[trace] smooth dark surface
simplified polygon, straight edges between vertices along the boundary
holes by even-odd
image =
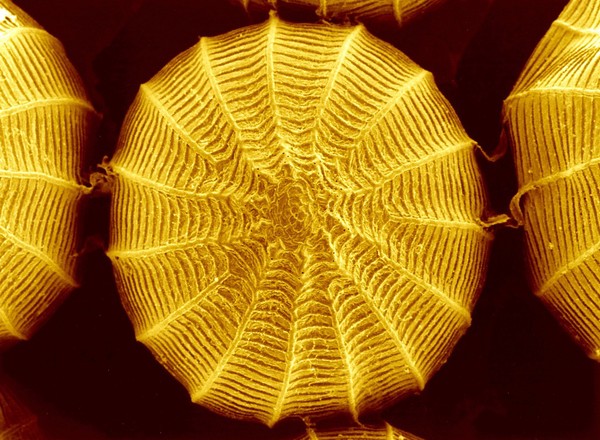
[[[32,340],[14,347],[3,357],[4,371],[21,386],[50,439],[284,439],[302,431],[302,423],[295,420],[286,421],[272,429],[219,417],[190,402],[186,391],[156,363],[148,351],[135,341],[132,328],[120,304],[110,265],[101,248],[107,244],[109,198],[97,195],[82,206],[83,235],[80,268],[82,284]],[[487,282],[474,313],[473,324],[449,360],[420,395],[401,402],[386,411],[384,417],[394,425],[428,439],[600,439],[600,366],[585,357],[528,289],[520,230],[505,229],[497,231]],[[60,40],[83,77],[96,108],[104,115],[93,150],[86,153],[86,175],[114,151],[120,123],[140,84],[151,78],[167,61],[196,42],[199,36],[219,34],[250,23],[243,11],[222,0],[18,0],[18,4]],[[444,6],[401,30],[385,29],[376,31],[434,73],[439,86],[454,105],[470,135],[491,153],[501,140],[501,105],[531,51],[567,1],[563,0],[448,0]],[[494,164],[481,161],[494,211],[505,212],[516,185],[510,154]]]

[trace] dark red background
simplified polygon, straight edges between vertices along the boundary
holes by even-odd
[[[109,199],[97,196],[83,206],[83,235],[89,237],[79,266],[83,283],[66,301],[49,322],[29,341],[16,346],[3,356],[4,370],[22,389],[49,437],[59,439],[185,439],[284,438],[301,430],[299,421],[286,421],[271,431],[262,426],[225,419],[191,403],[185,390],[158,365],[143,346],[135,342],[132,329],[120,305],[108,259],[95,244],[106,243]],[[394,425],[429,439],[600,439],[600,366],[585,357],[528,289],[523,258],[521,230],[503,229],[497,233],[486,287],[475,310],[473,324],[449,360],[419,396],[408,399],[387,410],[383,416]],[[86,172],[92,172],[103,156],[112,154],[121,121],[140,84],[148,79],[173,56],[195,43],[199,36],[218,34],[250,23],[242,11],[223,0],[17,0],[18,4],[63,42],[70,57],[84,78],[95,106],[104,115],[92,149],[86,154]],[[439,86],[453,103],[470,135],[490,153],[500,141],[500,107],[531,51],[567,1],[563,0],[448,0],[444,6],[399,31],[391,28],[380,34],[434,73]],[[495,164],[482,163],[494,209],[504,213],[516,186],[510,154]]]

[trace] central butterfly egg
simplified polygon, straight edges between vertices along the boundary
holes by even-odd
[[[112,165],[115,174],[110,249],[122,300],[138,338],[189,391],[192,400],[222,414],[272,424],[289,415],[313,419],[343,412],[358,419],[361,413],[376,411],[407,394],[418,392],[445,361],[470,322],[470,313],[481,287],[491,236],[484,226],[485,194],[474,156],[474,142],[466,135],[448,102],[435,87],[434,78],[393,47],[373,37],[362,27],[287,23],[274,17],[265,23],[202,40],[173,60],[141,89],[126,118]]]

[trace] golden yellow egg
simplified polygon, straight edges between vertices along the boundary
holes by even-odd
[[[419,16],[429,9],[436,5],[440,4],[445,0],[234,0],[243,6],[246,11],[286,8],[295,8],[303,10],[315,11],[318,16],[328,20],[343,20],[349,18],[361,21],[387,21],[394,22],[400,26]]]
[[[474,152],[474,145],[431,76],[398,50],[370,35],[363,27],[287,23],[273,16],[265,23],[204,39],[175,58],[140,90],[126,118],[112,165],[115,175],[109,255],[116,270],[117,283],[137,337],[188,390],[194,401],[229,416],[258,420],[270,425],[287,416],[323,417],[340,411],[354,415],[376,410],[420,389],[443,363],[470,323],[470,313],[483,282],[491,236],[480,219],[486,215],[485,195]]]
[[[513,215],[524,224],[527,251],[533,289],[592,358],[600,360],[600,66],[600,0],[576,0],[570,2],[536,48],[504,106],[505,120],[514,150],[516,168],[520,188],[512,203]]]
[[[87,99],[80,79],[68,61],[61,43],[46,32],[32,19],[8,0],[0,0],[0,345],[6,345],[16,340],[28,338],[51,313],[70,290],[77,285],[75,278],[76,228],[77,203],[86,189],[82,186],[80,175],[82,150],[88,138],[93,109]]]

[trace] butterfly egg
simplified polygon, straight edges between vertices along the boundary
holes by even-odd
[[[421,438],[397,429],[387,423],[382,423],[381,426],[356,426],[344,428],[335,428],[319,429],[315,427],[308,427],[307,433],[296,438],[296,440],[338,440],[342,439],[349,440],[421,440]]]
[[[573,1],[569,3],[536,48],[504,106],[505,121],[513,148],[519,186],[519,190],[512,203],[513,214],[524,224],[527,251],[533,289],[592,358],[600,360],[600,125],[598,121],[600,114],[600,0]]]
[[[401,26],[419,16],[432,7],[441,4],[444,0],[230,0],[242,5],[247,12],[255,11],[265,11],[271,9],[293,9],[313,11],[320,17],[327,20],[332,20],[351,18],[363,22],[393,22]]]
[[[77,204],[84,191],[79,174],[82,150],[87,138],[93,111],[87,99],[80,79],[68,61],[61,43],[46,32],[32,19],[8,0],[0,0],[0,345],[5,345],[17,340],[28,338],[51,313],[68,292],[77,284],[74,278]]]
[[[38,425],[37,418],[25,404],[20,397],[18,390],[14,389],[6,377],[0,375],[0,437],[4,440],[40,440],[44,438]]]
[[[402,397],[421,390],[430,376],[442,365],[470,323],[470,313],[483,282],[491,236],[480,221],[486,210],[484,189],[474,156],[474,142],[467,136],[450,105],[436,87],[432,76],[396,49],[370,35],[363,27],[288,23],[272,16],[267,22],[201,41],[175,58],[140,90],[126,117],[112,164],[116,177],[112,204],[110,250],[122,301],[139,339],[189,391],[193,400],[217,412],[270,425],[287,416],[321,417],[342,411],[353,415],[378,410]]]

